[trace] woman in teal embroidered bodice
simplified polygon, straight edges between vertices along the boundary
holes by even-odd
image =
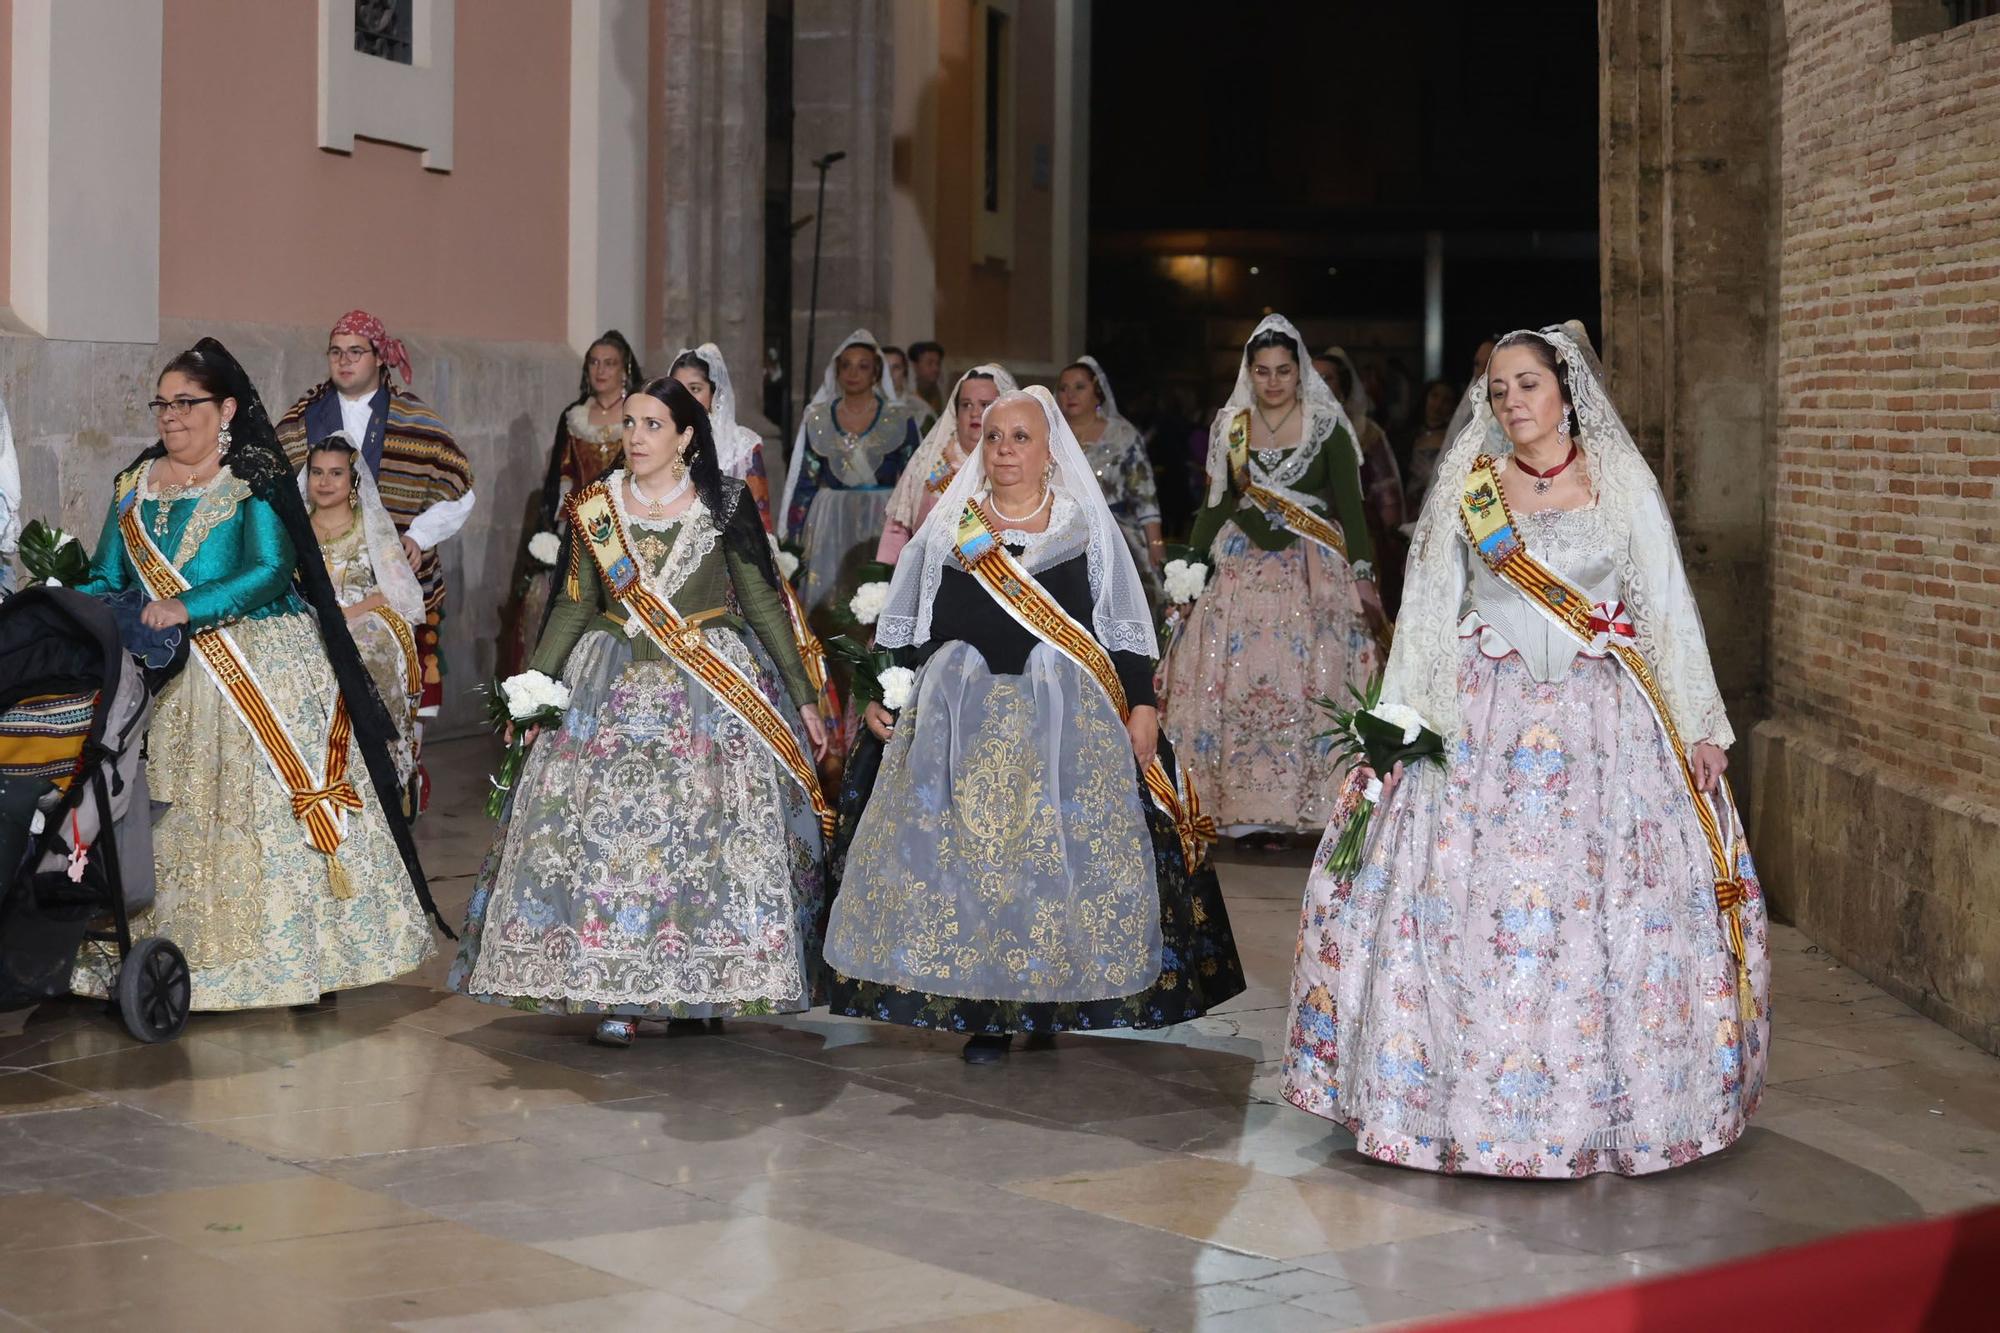
[[[215,471],[203,486],[175,490],[169,482],[164,497],[157,479],[173,463],[170,457],[154,460],[135,485],[140,522],[161,552],[191,586],[180,597],[156,603],[145,613],[150,621],[179,615],[163,623],[182,623],[197,631],[241,620],[306,612],[293,587],[296,551],[275,510],[225,467]],[[94,596],[121,592],[138,582],[138,574],[120,528],[118,506],[109,512],[92,561],[90,578],[79,590]]]
[[[397,795],[370,782],[367,717],[355,716],[355,731],[333,726],[342,691],[319,623],[294,584],[301,556],[270,485],[294,486],[255,388],[222,345],[207,339],[169,364],[152,404],[162,443],[119,478],[83,591],[98,596],[145,588],[141,619],[149,628],[213,632],[160,689],[148,734],[147,779],[157,807],[152,839],[158,893],[151,909],[133,923],[134,935],[164,935],[182,948],[191,968],[193,1010],[202,1011],[316,1003],[327,992],[376,984],[413,970],[435,951],[415,875],[401,853],[385,806]],[[277,754],[306,768],[305,782],[317,788],[337,768],[330,747],[344,735],[344,769],[359,807],[346,808],[333,849],[313,843]],[[106,995],[116,983],[116,962],[88,946],[78,959],[72,987],[82,994]],[[154,567],[155,553],[188,587],[176,596],[153,597],[175,581]],[[129,511],[137,529],[129,541],[119,519]]]

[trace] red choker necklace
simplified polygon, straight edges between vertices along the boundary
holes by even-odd
[[[1553,480],[1575,462],[1580,452],[1576,444],[1572,441],[1568,455],[1561,463],[1545,471],[1538,470],[1521,459],[1517,453],[1514,458],[1514,462],[1521,470],[1537,479],[1532,485],[1536,493],[1546,493],[1551,487]]]

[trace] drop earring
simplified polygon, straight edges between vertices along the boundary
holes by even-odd
[[[1571,409],[1566,406],[1564,412],[1562,422],[1558,432],[1565,438],[1572,436],[1572,418]]]
[[[229,423],[226,419],[220,426],[217,439],[219,447],[227,449],[232,444],[232,435]]]

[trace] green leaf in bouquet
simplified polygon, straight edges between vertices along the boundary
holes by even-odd
[[[893,655],[885,650],[869,648],[847,634],[839,634],[824,640],[824,646],[829,657],[847,667],[851,674],[850,692],[865,702],[880,702],[883,696],[880,674],[895,664]]]
[[[22,566],[35,582],[46,582],[53,579],[66,586],[73,587],[89,578],[89,559],[82,543],[60,529],[51,527],[38,519],[28,522],[19,537],[18,552]]]

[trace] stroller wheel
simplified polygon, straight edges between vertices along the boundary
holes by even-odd
[[[191,977],[184,955],[171,941],[160,937],[149,937],[136,942],[120,967],[117,986],[117,1005],[124,1024],[138,1041],[152,1043],[176,1039],[187,1024],[191,1001]]]

